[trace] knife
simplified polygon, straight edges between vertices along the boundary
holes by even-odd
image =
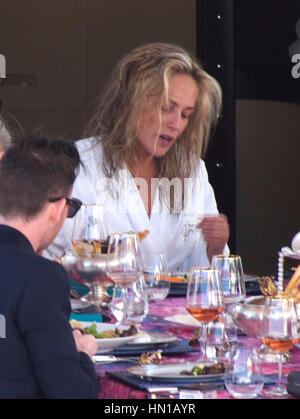
[[[97,364],[100,363],[120,362],[131,362],[138,363],[140,359],[140,357],[118,357],[111,355],[94,355],[92,358],[93,362]]]

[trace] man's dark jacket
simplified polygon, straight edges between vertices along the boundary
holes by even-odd
[[[69,279],[63,267],[36,254],[28,239],[17,230],[4,225],[0,225],[0,312],[1,316],[0,327],[0,398],[96,398],[99,390],[99,380],[95,372],[93,363],[85,353],[77,352],[75,343],[69,323],[70,307],[69,292]]]

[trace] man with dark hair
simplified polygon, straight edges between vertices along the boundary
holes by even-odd
[[[10,147],[4,155],[0,164],[0,313],[5,319],[5,337],[0,336],[0,398],[96,398],[99,390],[99,381],[90,357],[97,351],[97,342],[93,336],[72,332],[69,322],[70,309],[69,292],[69,278],[61,265],[41,257],[37,253],[47,247],[57,234],[66,217],[73,217],[81,207],[81,201],[71,198],[72,187],[80,161],[76,147],[73,143],[64,141],[52,141],[39,137],[33,137],[20,140]]]

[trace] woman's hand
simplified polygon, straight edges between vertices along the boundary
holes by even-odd
[[[82,334],[80,330],[76,329],[73,331],[73,335],[75,340],[77,351],[86,353],[91,357],[97,352],[98,348],[98,344],[96,339],[93,335],[89,334],[85,334],[87,335]]]
[[[222,254],[225,246],[228,241],[230,234],[230,229],[226,215],[221,214],[217,215],[205,215],[202,221],[196,226],[201,229],[204,238],[207,243],[207,252],[210,262],[215,254]]]

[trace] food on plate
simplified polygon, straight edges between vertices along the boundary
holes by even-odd
[[[140,365],[151,364],[159,364],[161,359],[162,359],[162,351],[160,348],[159,350],[152,352],[145,353],[141,354],[139,362]]]
[[[144,231],[140,232],[137,233],[138,236],[140,241],[141,241],[146,238],[150,231],[146,229]]]
[[[107,253],[108,240],[107,239],[104,241],[100,241],[96,240],[90,241],[84,239],[79,241],[74,241],[72,242],[74,250],[75,250],[76,254],[81,255],[103,254]]]
[[[170,277],[170,281],[173,283],[188,283],[188,274],[183,275],[185,276],[172,276]]]
[[[110,236],[109,236],[104,240],[95,240],[89,241],[85,239],[72,242],[73,246],[73,248],[78,255],[86,255],[103,254],[107,254],[109,240]],[[138,236],[140,241],[141,241],[149,234],[149,230],[145,230],[137,233]]]
[[[97,338],[98,339],[113,338],[117,338],[131,336],[137,334],[137,329],[135,326],[131,325],[128,329],[124,330],[120,330],[117,328],[110,330],[106,330],[99,332],[97,331],[97,327],[96,322],[94,322],[88,327],[83,327],[82,323],[75,320],[70,320],[70,322],[72,329],[76,329],[81,331],[84,334],[91,334]]]
[[[81,331],[83,330],[83,326],[82,323],[74,319],[70,320],[69,322],[73,330],[77,329]]]
[[[203,375],[220,374],[225,373],[225,367],[224,363],[215,363],[210,365],[204,364],[200,364],[196,365],[190,370],[185,370],[181,371],[180,375],[184,375],[195,376]]]

